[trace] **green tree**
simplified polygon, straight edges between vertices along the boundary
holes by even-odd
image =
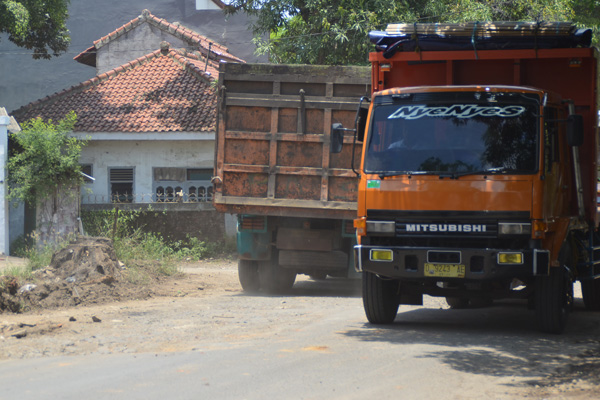
[[[243,11],[255,19],[251,26],[255,36],[258,54],[268,54],[272,62],[282,63],[333,64],[368,64],[368,52],[373,49],[367,39],[369,30],[383,30],[388,23],[492,21],[512,20],[519,21],[573,21],[581,25],[597,29],[600,24],[600,2],[593,0],[232,0],[225,11],[228,15]]]
[[[52,120],[45,122],[40,118],[31,120],[22,124],[22,131],[11,135],[11,153],[7,162],[9,182],[9,190],[8,199],[16,201],[20,200],[34,204],[41,199],[49,198],[56,195],[59,187],[71,187],[83,183],[79,159],[84,142],[69,136],[76,122],[75,112],[71,112],[55,124]]]
[[[70,42],[70,36],[65,24],[68,17],[68,6],[71,0],[0,0],[0,33],[7,33],[10,41],[14,42],[17,46],[33,50],[33,59],[49,59],[52,55],[57,56],[66,51]]]

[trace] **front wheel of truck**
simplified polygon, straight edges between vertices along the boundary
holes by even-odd
[[[550,268],[550,272],[549,276],[537,276],[535,284],[535,312],[540,330],[544,332],[557,334],[562,333],[566,325],[568,317],[573,305],[573,282],[569,270],[565,266],[560,268]]]
[[[239,259],[238,262],[238,277],[241,285],[244,291],[251,293],[257,292],[260,288],[260,282],[259,277],[258,266],[257,261],[251,260],[247,260]]]
[[[397,314],[399,303],[398,298],[399,284],[399,280],[389,280],[383,279],[372,273],[364,271],[362,284],[363,290],[363,302],[364,308],[368,321],[373,324],[389,324],[393,322]]]
[[[266,293],[274,294],[286,292],[292,288],[296,278],[296,272],[292,270],[283,268],[278,264],[278,252],[274,250],[271,259],[263,261],[259,261],[258,266],[258,271],[260,286]]]
[[[470,302],[469,298],[459,297],[445,297],[446,301],[449,307],[453,309],[464,309],[469,307],[469,302]]]

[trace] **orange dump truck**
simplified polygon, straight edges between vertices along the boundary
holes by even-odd
[[[297,274],[306,274],[319,279],[329,276],[342,277],[360,277],[354,270],[353,249],[355,238],[353,223],[357,210],[358,180],[348,161],[354,158],[360,161],[360,150],[357,146],[353,157],[352,142],[348,137],[339,155],[330,153],[330,128],[333,123],[353,125],[360,98],[370,94],[369,67],[347,67],[226,63],[220,66],[218,111],[213,204],[218,211],[238,215],[237,245],[239,256],[238,270],[240,283],[245,291],[281,292],[292,287]]]
[[[493,24],[447,25],[417,24],[389,26],[385,32],[372,32],[371,39],[379,51],[371,53],[373,91],[365,131],[357,130],[358,141],[362,143],[358,200],[356,266],[363,274],[363,301],[367,319],[374,324],[394,322],[400,304],[422,305],[423,294],[445,297],[451,308],[487,304],[496,299],[511,298],[530,300],[542,331],[561,333],[573,303],[573,281],[581,281],[585,306],[591,309],[600,309],[600,278],[596,197],[597,175],[597,51],[589,46],[591,32],[577,30],[568,24],[513,24],[504,30]],[[339,141],[346,130],[336,125],[331,136]]]

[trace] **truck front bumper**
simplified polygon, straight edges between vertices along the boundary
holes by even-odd
[[[355,253],[355,267],[358,272],[367,271],[387,278],[417,280],[444,280],[448,279],[483,280],[492,280],[504,278],[523,278],[541,275],[548,275],[549,269],[549,254],[548,250],[528,249],[523,250],[483,249],[427,248],[403,247],[394,247],[358,245],[354,247]],[[431,276],[435,266],[437,271]]]

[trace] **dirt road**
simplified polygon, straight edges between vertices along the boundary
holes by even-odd
[[[425,307],[403,307],[395,323],[388,327],[374,327],[366,323],[362,309],[359,283],[333,279],[318,283],[302,276],[289,296],[249,296],[242,293],[237,280],[236,262],[230,261],[211,261],[181,266],[183,273],[156,284],[147,300],[126,300],[82,307],[69,307],[18,314],[0,313],[0,399],[79,398],[93,392],[92,398],[128,399],[189,398],[256,399],[261,398],[363,398],[376,395],[380,398],[461,399],[487,398],[506,399],[596,399],[600,393],[600,315],[579,310],[573,314],[567,332],[561,336],[542,335],[536,331],[531,311],[520,305],[508,303],[484,309],[450,310],[441,299],[427,298]],[[121,371],[113,381],[99,378],[113,376],[115,370]]]

